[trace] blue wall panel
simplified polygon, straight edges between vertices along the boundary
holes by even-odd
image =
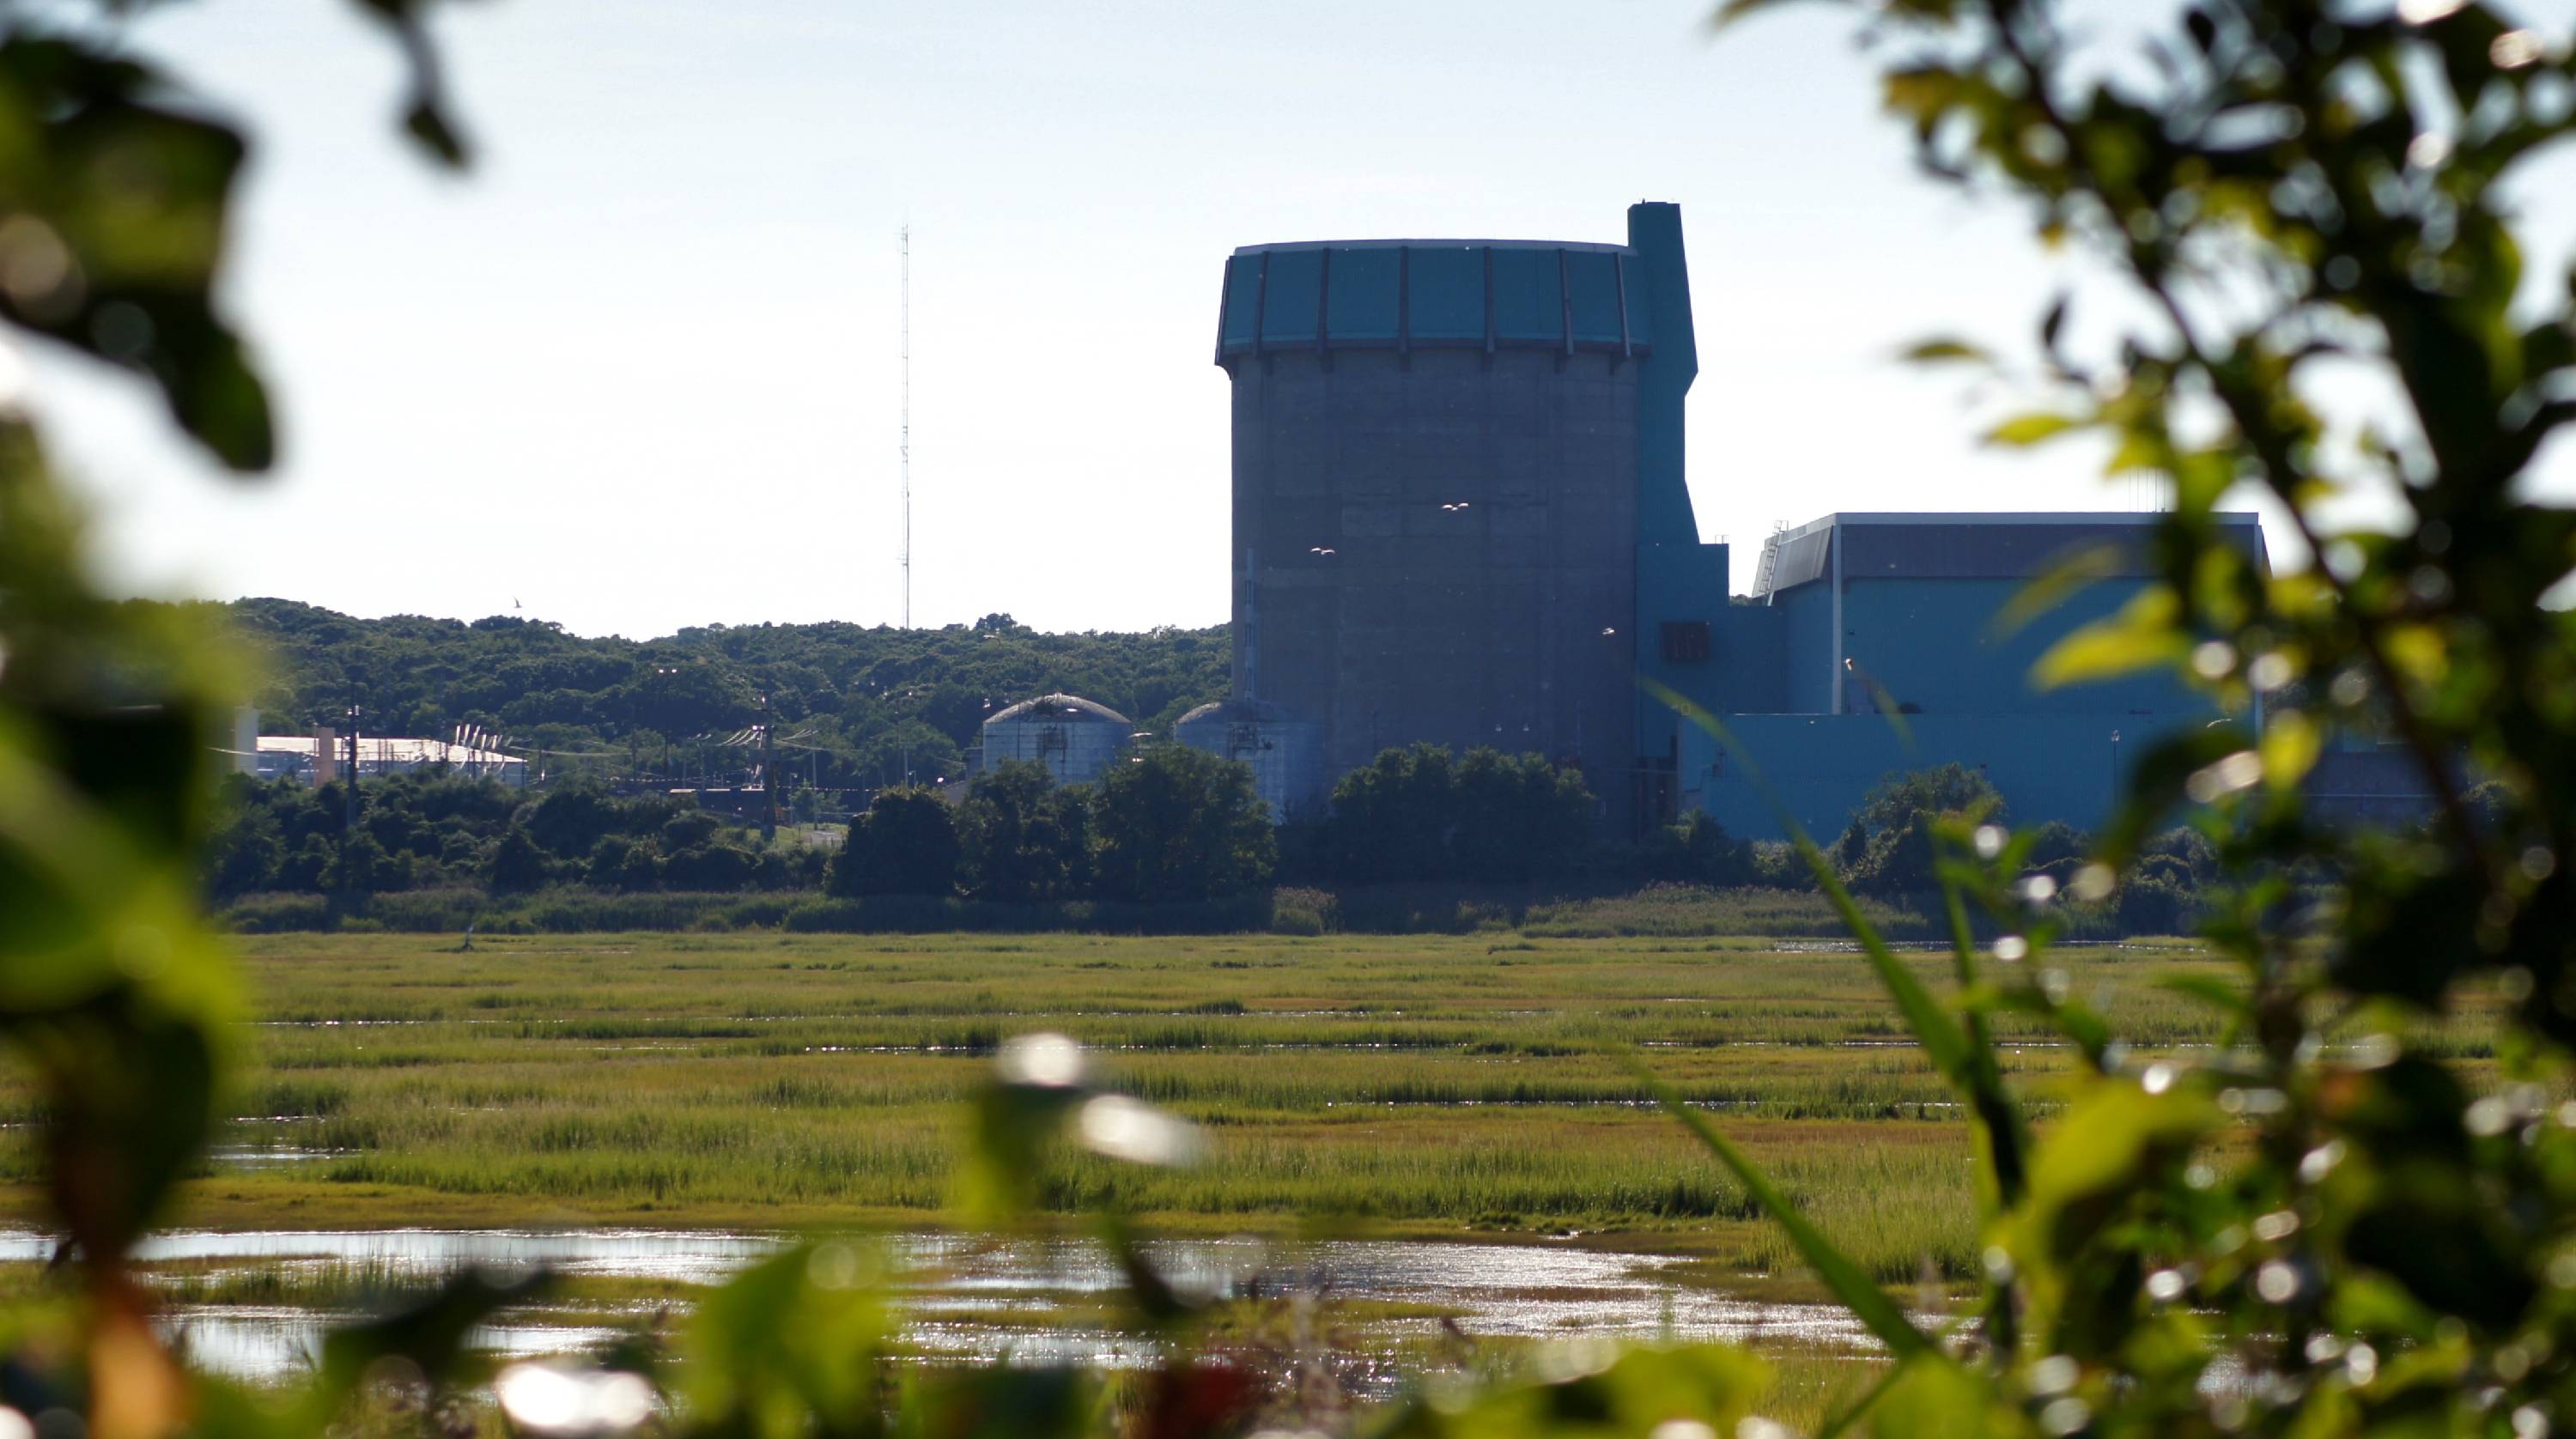
[[[1411,250],[1409,295],[1411,336],[1414,342],[1482,342],[1485,334],[1485,287],[1483,250],[1472,248],[1425,248]]]
[[[1786,664],[1787,610],[1771,606],[1729,603],[1722,612],[1723,634],[1721,645],[1726,667],[1725,687],[1730,706],[1735,712],[1758,714],[1780,713],[1788,709]]]
[[[1637,583],[1638,603],[1633,649],[1638,672],[1682,694],[1689,701],[1721,715],[1735,706],[1736,665],[1727,643],[1729,549],[1725,544],[1642,545],[1638,551]],[[1677,715],[1649,692],[1640,697],[1638,753],[1647,760],[1666,756]],[[1663,657],[1662,626],[1667,622],[1698,622],[1709,627],[1710,651],[1706,659],[1694,662],[1669,662]]]
[[[1323,251],[1316,249],[1273,251],[1268,257],[1269,265],[1262,331],[1264,345],[1313,344],[1320,313]]]
[[[1833,707],[1833,691],[1829,676],[1833,652],[1832,605],[1828,585],[1811,585],[1780,596],[1776,607],[1785,611],[1783,643],[1783,680],[1780,692],[1787,712],[1830,713]]]
[[[1250,344],[1257,334],[1263,256],[1256,254],[1229,258],[1226,270],[1223,310],[1222,339],[1225,344]]]
[[[1556,346],[1563,342],[1565,320],[1557,250],[1497,249],[1492,252],[1495,329],[1498,340]]]
[[[2009,635],[1998,632],[1995,617],[2029,582],[2018,578],[1848,580],[1844,604],[1844,652],[1897,701],[1913,703],[1932,714],[2111,712],[2157,714],[2181,711],[2208,714],[2208,705],[2167,673],[2155,672],[2104,683],[2041,691],[2031,678],[2034,665],[2058,639],[2085,624],[2115,612],[2147,584],[2136,580],[2108,580],[2086,587]],[[1855,689],[1846,711],[1867,705],[1866,689]]]
[[[1616,344],[1622,340],[1616,256],[1607,252],[1573,251],[1566,253],[1567,284],[1577,342]]]
[[[1788,812],[1820,843],[1832,841],[1869,790],[1890,774],[1954,762],[1984,774],[2004,798],[2013,822],[2029,825],[2058,819],[2089,831],[2108,815],[2116,784],[2157,736],[2196,721],[2175,717],[2145,723],[2120,715],[1907,716],[1914,747],[1909,749],[1885,716],[1873,715],[1738,715],[1726,722]],[[1752,782],[1741,759],[1704,744],[1693,749],[1681,789],[1699,792],[1699,805],[1736,835],[1749,838],[1781,838],[1772,805]]]
[[[1327,307],[1328,328],[1333,341],[1393,342],[1397,336],[1402,249],[1394,247],[1334,249],[1331,253]]]

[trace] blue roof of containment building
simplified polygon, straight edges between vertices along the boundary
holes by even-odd
[[[1470,240],[1318,241],[1245,246],[1228,259],[1223,290],[1216,362],[1265,351],[1367,348],[1509,348],[1640,355],[1651,350],[1653,339],[1646,275],[1635,250],[1625,246],[1564,242]]]
[[[2162,514],[2105,512],[1951,513],[1850,513],[1830,515],[1778,534],[1768,593],[1776,594],[1829,576],[1836,544],[1842,546],[1841,571],[1844,580],[1903,578],[2031,578],[2080,550],[2107,554],[2107,566],[2091,571],[2098,576],[2145,578],[2160,575],[2150,544]],[[2260,564],[2267,559],[2258,517],[2249,511],[2217,515],[2223,534]]]

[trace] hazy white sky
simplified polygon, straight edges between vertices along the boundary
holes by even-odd
[[[1903,342],[1936,330],[2018,341],[2055,284],[2013,214],[1976,210],[1914,176],[1839,11],[1797,9],[1709,39],[1706,0],[1313,0],[1294,6],[1057,0],[895,5],[854,0],[504,0],[456,8],[439,26],[480,161],[460,180],[416,164],[389,134],[400,79],[390,49],[343,5],[251,0],[156,11],[132,32],[252,120],[258,141],[232,299],[281,395],[287,459],[277,475],[244,487],[194,460],[139,391],[63,358],[34,356],[60,452],[97,502],[113,582],[148,594],[282,595],[364,615],[526,613],[586,633],[662,634],[686,624],[897,618],[898,226],[913,228],[914,619],[935,626],[1002,610],[1048,630],[1213,624],[1227,616],[1228,415],[1224,374],[1210,363],[1223,257],[1239,243],[1332,237],[1489,236],[1619,240],[1633,199],[1682,204],[1704,366],[1690,404],[1690,479],[1706,538],[1733,537],[1739,590],[1769,525],[1838,510],[2130,508],[2078,449],[2017,458],[1977,451],[1958,383],[1892,363]]]

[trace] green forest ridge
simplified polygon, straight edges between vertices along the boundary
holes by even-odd
[[[1225,627],[1049,634],[1000,615],[935,630],[833,623],[693,627],[646,640],[572,635],[550,622],[499,614],[470,622],[414,616],[362,619],[286,599],[253,598],[212,606],[266,655],[267,669],[256,694],[264,733],[300,733],[338,723],[357,705],[367,734],[444,738],[466,724],[510,737],[514,749],[546,750],[550,768],[690,773],[743,767],[699,740],[759,723],[766,694],[800,779],[827,789],[872,789],[898,778],[905,755],[918,779],[959,775],[981,722],[993,711],[1038,694],[1067,691],[1111,706],[1147,730],[1165,734],[1187,710],[1224,696],[1231,661]]]

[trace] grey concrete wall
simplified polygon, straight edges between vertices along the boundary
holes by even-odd
[[[1637,368],[1598,355],[1430,350],[1403,357],[1392,352],[1282,353],[1232,363],[1236,694],[1281,704],[1322,726],[1325,771],[1336,778],[1387,746],[1425,740],[1462,748],[1483,744],[1578,762],[1616,820],[1626,812],[1636,696],[1628,669],[1635,587]]]

